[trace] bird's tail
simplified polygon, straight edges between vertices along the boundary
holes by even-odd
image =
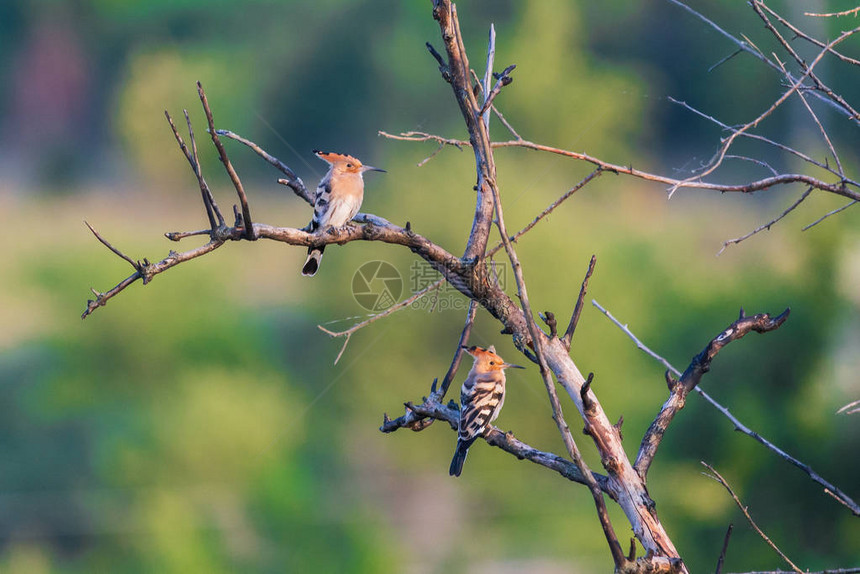
[[[309,247],[308,252],[308,256],[302,270],[302,276],[314,276],[318,271],[325,247],[324,245],[319,247]]]
[[[468,450],[474,441],[465,441],[458,439],[457,445],[449,470],[449,474],[452,476],[460,476],[462,469],[468,453]]]

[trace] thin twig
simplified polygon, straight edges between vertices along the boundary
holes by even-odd
[[[210,235],[212,231],[209,228],[204,230],[187,231],[173,232],[165,232],[165,237],[172,241],[177,242],[188,237],[204,235]]]
[[[817,225],[826,219],[845,210],[858,202],[858,200],[854,200],[842,206],[827,213],[818,219],[802,228],[801,231],[805,231]]]
[[[710,67],[708,69],[708,74],[714,70],[721,65],[727,62],[744,51],[740,49],[738,49],[733,52],[727,56],[721,59]]]
[[[203,106],[209,127],[209,132],[212,140],[218,152],[222,162],[237,192],[242,210],[244,233],[245,238],[252,241],[256,239],[247,198],[242,183],[231,163],[224,147],[215,129],[213,115],[201,83],[198,80],[197,84],[199,97]]]
[[[831,168],[827,164],[820,162],[801,152],[795,149],[758,134],[743,132],[743,137],[763,142],[793,155],[815,166],[830,172],[834,175],[840,176],[838,172]],[[738,129],[728,125],[682,101],[677,100],[671,97],[667,97],[667,100],[683,107],[689,111],[717,125],[727,131],[734,131]],[[860,183],[841,176],[846,183],[860,187]]]
[[[496,34],[494,24],[490,23],[489,35],[485,73],[482,85],[484,97],[484,103],[479,113],[487,131],[489,134],[489,124],[490,116],[488,108],[492,103],[493,96],[490,91],[491,90],[490,83],[493,76],[493,71],[495,54],[496,38]]]
[[[668,194],[670,198],[677,189],[687,186],[694,181],[712,174],[721,164],[730,147],[739,136],[749,130],[758,126],[764,119],[768,117],[794,93],[798,91],[804,80],[812,74],[814,69],[829,49],[843,41],[859,29],[852,31],[844,32],[837,38],[829,43],[806,68],[802,76],[792,83],[788,90],[755,119],[745,124],[733,132],[729,137],[724,139],[717,152],[709,163],[709,167],[700,173],[684,180],[670,187]],[[858,113],[851,111],[850,116],[854,117]],[[783,68],[777,67],[783,73]]]
[[[752,518],[747,509],[739,499],[730,486],[720,474],[710,465],[704,462],[700,462],[713,474],[709,476],[718,481],[728,492],[738,507],[747,519],[750,524],[753,528],[768,545],[798,574],[803,574],[803,571],[792,562],[771,540],[758,526]]]
[[[723,567],[728,547],[732,533],[733,529],[733,524],[729,524],[725,535],[723,544],[718,560],[715,572],[715,574],[721,574]]]
[[[88,300],[86,309],[82,315],[82,320],[90,315],[98,308],[106,305],[107,301],[115,296],[137,280],[142,278],[144,285],[148,283],[153,277],[181,263],[207,254],[224,244],[224,240],[212,240],[204,245],[182,253],[176,253],[171,251],[167,257],[156,263],[149,263],[145,258],[142,264],[135,265],[138,270],[132,275],[122,281],[106,293],[99,293],[95,291],[96,300]]]
[[[562,340],[566,347],[570,349],[572,342],[572,338],[577,327],[584,304],[584,299],[587,292],[587,286],[596,264],[596,255],[592,255],[586,274],[583,280],[576,304],[569,323]]]
[[[775,176],[779,175],[778,171],[765,161],[760,159],[734,154],[727,154],[724,159],[732,159],[749,162],[760,166],[768,170]]]
[[[562,203],[597,177],[603,174],[603,169],[597,168],[588,175],[576,185],[571,188],[546,208],[528,224],[509,238],[512,242],[516,242],[519,238],[529,231],[543,219],[553,212]],[[501,241],[487,251],[486,257],[490,257],[503,248],[504,244]]]
[[[318,328],[333,338],[342,337],[346,338],[343,345],[334,362],[335,365],[340,359],[349,341],[352,334],[362,328],[374,322],[409,306],[415,301],[419,299],[431,291],[438,288],[447,280],[443,277],[421,290],[411,296],[379,313],[372,316],[365,320],[355,324],[351,327],[343,331],[336,332],[326,328],[321,325],[317,325]]]
[[[840,12],[828,13],[816,13],[804,12],[804,16],[817,17],[839,17],[853,14],[856,15],[860,10],[860,6]]]
[[[768,6],[762,3],[762,7],[779,21],[782,25],[791,30],[794,35],[807,41],[819,47],[823,48],[826,44],[808,35],[774,11]],[[846,56],[835,50],[831,50],[832,54],[844,62],[854,65],[860,65],[860,61]],[[806,15],[811,15],[807,13]]]
[[[164,114],[171,128],[175,138],[181,150],[189,163],[191,168],[197,179],[205,209],[210,223],[210,230],[214,230],[216,226],[213,216],[213,210],[218,219],[219,223],[222,227],[225,223],[221,213],[208,186],[202,173],[196,151],[196,144],[192,138],[192,142],[196,152],[189,151],[184,141],[178,131],[169,113],[165,109]],[[189,133],[193,134],[190,125],[190,121],[188,121],[189,127]]]
[[[838,415],[843,413],[848,414],[852,414],[860,412],[860,400],[856,400],[845,405],[836,411]]]
[[[444,144],[440,144],[432,153],[417,164],[416,163],[417,167],[422,167],[437,155],[444,148]]]
[[[613,164],[587,154],[544,145],[521,139],[491,143],[493,148],[518,147],[551,153],[590,163],[604,171],[631,176],[648,181],[665,184],[676,189],[684,188],[708,190],[724,192],[750,193],[789,183],[802,183],[827,192],[860,201],[860,191],[850,190],[847,185],[860,189],[860,182],[846,179],[832,184],[804,174],[784,174],[752,181],[744,184],[722,184],[687,179],[683,180],[642,171],[629,166]],[[470,146],[470,141],[445,138],[422,132],[409,132],[395,136],[380,131],[383,136],[406,141],[434,141],[458,147]]]
[[[87,221],[84,221],[85,224],[99,241],[115,254],[129,263],[135,270],[139,270],[140,266],[140,263],[133,260],[116,248],[99,234]]]
[[[627,336],[633,340],[637,347],[639,349],[661,363],[678,377],[681,377],[681,372],[676,369],[665,359],[650,349],[635,336],[629,328],[627,324],[623,324],[617,319],[606,309],[597,302],[596,300],[592,299],[592,305],[600,311],[611,321],[624,332]]]
[[[796,208],[810,195],[814,188],[810,187],[797,200],[777,217],[766,224],[762,225],[742,236],[724,241],[721,249],[717,252],[717,256],[720,256],[726,249],[729,245],[738,244],[745,240],[762,231],[769,229]]]
[[[510,84],[514,80],[510,77],[510,73],[517,67],[513,64],[507,67],[499,74],[496,82],[486,97],[485,101],[481,109],[480,113],[485,115],[485,117],[489,118],[489,109],[493,104],[495,97],[500,93],[502,88]]]
[[[193,170],[198,180],[201,190],[204,204],[210,224],[211,230],[216,228],[214,206],[215,206],[214,199],[203,178],[202,173],[202,167],[199,158],[198,150],[192,124],[187,109],[183,109],[183,113],[185,118],[190,140],[193,160]],[[220,225],[224,225],[223,216],[222,218],[219,210],[218,212]]]
[[[313,206],[314,199],[302,180],[295,172],[280,160],[267,152],[258,145],[252,141],[236,134],[229,130],[221,129],[217,129],[217,134],[239,142],[245,145],[286,176],[286,179],[279,179],[278,182],[291,188],[296,195]]]
[[[445,375],[439,388],[437,400],[441,401],[445,396],[451,383],[455,377],[461,361],[464,346],[467,346],[476,315],[478,305],[475,300],[470,300],[470,304],[467,313],[464,327],[459,338],[453,359],[449,368]]]
[[[565,419],[552,376],[543,353],[543,332],[538,328],[531,310],[521,265],[508,235],[504,219],[500,195],[497,187],[493,185],[492,189],[496,216],[495,221],[514,272],[517,288],[517,292],[532,340],[532,344],[540,369],[540,373],[545,385],[550,401],[555,422],[568,452],[586,480],[593,498],[602,528],[617,570],[626,565],[626,559],[611,522],[601,490],[594,480],[587,464],[583,459]]]
[[[381,130],[377,134],[388,139],[416,142],[433,141],[443,145],[450,145],[456,147],[462,151],[463,147],[470,147],[470,142],[454,139],[444,138],[423,132],[417,131],[410,131],[401,133],[397,135]]]
[[[743,51],[755,57],[774,70],[778,73],[782,73],[778,65],[768,58],[745,35],[743,41],[730,34],[714,22],[684,3],[679,0],[667,0],[671,3],[685,10],[712,28]],[[818,98],[835,109],[855,120],[860,120],[833,100],[829,99],[824,94],[814,93]],[[828,47],[824,45],[825,50],[832,51],[832,46]]]
[[[492,105],[492,109],[500,121],[517,140],[521,140],[522,138],[519,134],[508,121],[503,114],[499,111],[495,105]]]

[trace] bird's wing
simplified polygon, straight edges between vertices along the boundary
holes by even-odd
[[[461,440],[472,440],[484,433],[487,427],[497,416],[504,399],[505,386],[504,374],[499,371],[495,372],[470,375],[461,390],[461,409],[458,435]]]
[[[318,229],[324,225],[327,219],[326,215],[328,214],[331,198],[331,172],[328,172],[321,181],[316,190],[314,205],[314,214],[312,222],[312,230]]]

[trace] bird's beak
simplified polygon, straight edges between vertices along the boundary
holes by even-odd
[[[517,365],[516,364],[504,363],[503,367],[506,368],[510,368],[525,369],[525,367]]]
[[[362,165],[362,172],[372,171],[376,171],[380,172],[387,173],[386,170],[379,168],[371,166],[364,165],[363,167]]]

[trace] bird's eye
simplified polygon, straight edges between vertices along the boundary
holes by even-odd
[[[349,163],[347,165],[348,168],[352,168],[354,167],[353,164]]]
[[[491,365],[495,365],[495,362],[494,361],[490,361],[489,365],[490,364]]]

